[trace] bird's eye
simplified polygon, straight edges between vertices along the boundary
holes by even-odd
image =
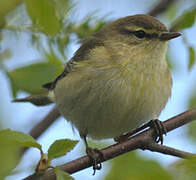
[[[137,30],[139,31],[135,31],[134,33],[136,37],[140,38],[144,38],[146,34],[143,30]]]

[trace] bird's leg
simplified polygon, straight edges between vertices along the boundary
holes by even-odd
[[[117,142],[121,142],[124,141],[128,139],[132,136],[145,129],[149,127],[155,130],[154,131],[155,140],[158,144],[160,141],[162,145],[163,143],[163,137],[164,133],[166,136],[167,132],[167,131],[165,127],[161,121],[157,119],[153,119],[155,120],[151,120],[140,127],[136,129],[132,130],[134,131],[129,132],[126,134],[120,136],[116,138],[113,139]]]
[[[83,135],[81,136],[85,143],[86,149],[86,153],[89,158],[93,161],[93,171],[94,169],[93,175],[95,175],[96,170],[100,170],[102,168],[101,161],[102,160],[104,160],[104,156],[102,152],[98,149],[89,147],[86,137],[86,135]]]

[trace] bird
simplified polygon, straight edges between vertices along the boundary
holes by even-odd
[[[64,117],[69,122],[78,130],[81,137],[85,142],[87,150],[89,147],[86,138],[88,137],[96,140],[112,138],[116,138],[134,129],[151,120],[157,119],[164,108],[171,94],[172,82],[172,78],[166,60],[166,56],[168,45],[168,41],[182,35],[177,32],[169,32],[165,25],[155,18],[151,16],[142,14],[138,14],[118,19],[106,25],[100,30],[92,35],[88,38],[82,41],[80,48],[76,51],[74,55],[65,65],[63,72],[53,81],[44,85],[49,91],[49,96],[56,104],[59,110]]]

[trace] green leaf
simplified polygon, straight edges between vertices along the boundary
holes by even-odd
[[[176,162],[171,166],[173,168],[171,169],[174,177],[174,179],[183,180],[195,180],[196,178],[196,157],[192,157],[191,159],[185,160],[180,160]]]
[[[60,31],[61,27],[61,23],[59,19],[55,10],[55,4],[54,0],[26,0],[25,3],[27,10],[28,13],[31,19],[34,24],[38,29],[40,31],[48,35],[54,36],[58,34]]]
[[[188,127],[188,133],[190,138],[195,142],[196,142],[196,122],[195,121],[191,123],[190,123]]]
[[[0,14],[0,29],[2,29],[6,24],[5,17],[4,16]],[[2,38],[1,39],[2,35],[1,34],[0,41]]]
[[[74,180],[74,178],[64,171],[63,171],[56,167],[55,169],[56,175],[56,179],[59,180]]]
[[[32,94],[40,94],[47,91],[43,88],[42,89],[42,85],[46,83],[54,80],[63,70],[63,67],[64,66],[49,62],[40,62],[42,63],[33,64],[25,66],[15,69],[7,74],[9,74],[9,77],[14,87],[14,90],[22,90]]]
[[[79,141],[75,141],[67,139],[59,139],[61,140],[56,140],[50,147],[48,151],[48,157],[51,161],[53,159],[64,155],[70,151],[75,147],[78,142]]]
[[[15,85],[13,80],[12,77],[11,77],[9,72],[6,72],[6,74],[10,81],[10,84],[12,92],[12,96],[15,98],[16,98],[18,90],[18,89]]]
[[[0,3],[0,15],[7,15],[10,11],[14,10],[17,6],[23,2],[25,0],[5,0],[7,1],[1,0]]]
[[[191,139],[195,142],[196,142],[196,122],[194,121],[191,123],[189,123],[188,128],[188,133]],[[190,98],[189,103],[189,109],[196,108],[196,89],[194,89],[193,93]]]
[[[11,173],[12,169],[16,167],[20,158],[21,152],[21,141],[22,141],[20,137],[18,137],[18,132],[5,129],[7,130],[0,130],[0,160],[1,164],[0,173],[0,179],[4,179],[5,177]]]
[[[32,136],[22,133],[24,132],[13,131],[9,129],[4,129],[6,130],[0,130],[0,142],[8,143],[9,144],[13,144],[20,147],[35,147],[41,150],[41,145],[38,143],[36,141]]]
[[[196,8],[193,9],[185,12],[178,18],[177,19],[174,23],[174,26],[172,27],[176,27],[173,29],[177,30],[181,30],[192,27],[195,22],[196,12]]]
[[[56,11],[57,15],[59,18],[60,19],[62,19],[66,18],[67,15],[70,10],[74,6],[70,0],[54,0],[55,4]]]
[[[3,180],[6,176],[10,174],[13,168],[15,168],[18,163],[19,159],[20,159],[21,151],[20,151],[21,149],[13,144],[11,144],[7,142],[4,141],[6,141],[5,137],[2,142],[0,139],[0,161],[2,165],[1,164],[0,173],[0,179]]]
[[[64,37],[58,37],[57,40],[57,44],[58,50],[66,61],[65,49],[67,48],[67,47],[70,41],[70,37],[65,35]]]
[[[196,87],[195,90],[193,94],[192,93],[191,98],[189,102],[189,109],[194,108],[196,108]]]
[[[188,47],[189,53],[189,62],[188,69],[191,70],[195,63],[195,52],[193,47],[191,46]]]
[[[131,152],[114,159],[112,162],[112,166],[110,171],[107,176],[106,174],[105,180],[111,179],[113,180],[117,180],[121,179],[126,180],[172,180],[172,178],[170,174],[156,161],[152,160],[145,160],[147,159],[141,157],[135,153]]]

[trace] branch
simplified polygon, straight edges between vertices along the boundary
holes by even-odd
[[[37,139],[51,124],[57,119],[58,119],[59,116],[60,118],[60,114],[56,106],[46,115],[46,117],[42,120],[38,123],[38,124],[33,127],[29,134],[34,138]]]
[[[154,151],[182,158],[188,158],[193,155],[193,154],[178,150],[165,146],[157,144],[154,143],[154,130],[152,129],[148,129],[134,136],[128,140],[124,142],[115,144],[105,148],[100,151],[104,154],[104,159],[101,159],[101,162],[103,162],[111,159],[127,152],[129,152],[138,149]],[[168,132],[169,132],[192,121],[196,119],[196,109],[194,109],[185,112],[169,119],[163,122],[164,125],[167,131]],[[61,170],[65,171],[71,174],[77,172],[81,170],[89,167],[93,165],[93,162],[89,158],[88,156],[84,156],[82,157],[67,163],[60,166]],[[48,170],[43,174],[42,179],[43,180],[55,180],[56,178],[54,170]],[[30,176],[25,178],[24,180],[38,180],[40,176],[34,174]]]
[[[163,145],[158,144],[158,143],[153,142],[148,144],[147,145],[146,149],[151,151],[154,152],[159,152],[163,154],[175,156],[180,158],[184,158],[184,159],[188,157],[194,156],[194,154],[183,151],[173,148]]]
[[[167,9],[169,9],[167,8],[177,0],[161,0],[159,4],[158,4],[154,7],[152,8],[148,14],[152,16],[157,16],[157,15],[162,13],[163,12]]]

